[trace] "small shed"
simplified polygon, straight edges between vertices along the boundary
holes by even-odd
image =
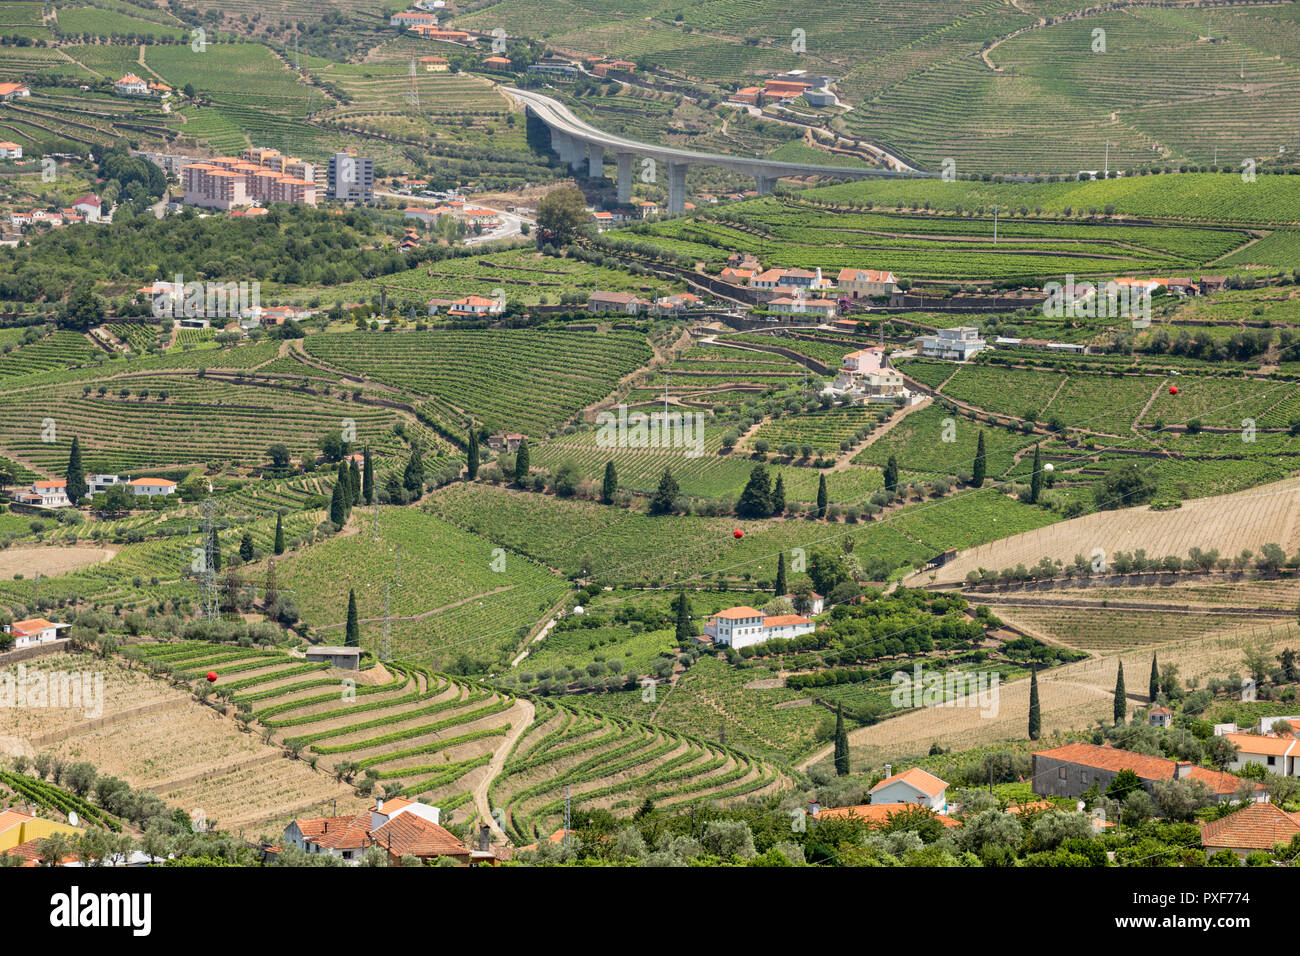
[[[360,647],[328,646],[309,647],[306,652],[307,661],[311,663],[328,663],[337,668],[353,670],[359,669],[361,651]]]

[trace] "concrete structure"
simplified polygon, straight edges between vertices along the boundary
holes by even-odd
[[[327,178],[327,198],[331,199],[361,203],[369,203],[374,201],[374,158],[352,156],[346,153],[335,153],[329,159]]]
[[[811,619],[798,615],[769,616],[762,611],[746,606],[738,606],[721,611],[709,618],[704,627],[704,633],[709,643],[737,648],[753,645],[777,638],[789,638],[812,632],[815,627]]]
[[[361,651],[360,647],[325,646],[309,647],[306,652],[306,658],[309,663],[325,662],[336,668],[352,670],[359,669]]]
[[[181,177],[185,192],[185,204],[227,210],[256,203],[285,202],[315,206],[317,199],[314,166],[297,158],[283,156],[277,150],[253,147],[247,150],[239,157],[220,157],[182,167]],[[373,188],[373,170],[370,183]]]
[[[14,622],[4,626],[4,632],[13,636],[15,649],[49,643],[58,639],[61,632],[71,628],[72,624],[51,622],[43,618],[34,618]]]
[[[915,339],[920,345],[921,354],[926,357],[962,361],[966,361],[989,346],[979,335],[979,330],[974,327],[956,327],[948,329],[940,329],[936,336],[922,336]]]
[[[1264,786],[1227,773],[1218,772],[1189,763],[1141,754],[1112,747],[1081,743],[1072,743],[1033,754],[1032,775],[1034,793],[1043,796],[1061,796],[1076,799],[1095,785],[1104,793],[1119,772],[1126,769],[1134,772],[1148,792],[1153,793],[1155,781],[1182,779],[1198,780],[1207,786],[1214,797],[1221,802],[1235,799],[1242,786],[1252,787],[1252,800],[1266,800],[1268,795]]]
[[[551,130],[551,146],[563,161],[575,164],[585,155],[589,143],[615,153],[619,171],[619,201],[630,201],[635,156],[653,159],[669,185],[669,212],[683,212],[685,205],[685,176],[688,166],[703,165],[725,168],[754,178],[760,195],[769,193],[778,179],[788,176],[821,176],[840,179],[886,178],[908,176],[934,178],[935,174],[922,172],[803,164],[714,154],[648,144],[601,131],[579,119],[560,102],[533,91],[505,88],[506,92],[520,101]]]
[[[890,774],[891,768],[886,764],[886,777],[869,790],[873,805],[890,804],[913,804],[923,806],[938,813],[947,813],[946,795],[947,782],[919,768],[911,768],[897,774]]]

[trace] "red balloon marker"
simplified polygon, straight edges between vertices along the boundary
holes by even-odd
[[[1169,392],[1172,396],[1178,394],[1179,390],[1177,386],[1169,386]]]
[[[206,675],[207,681],[211,683],[216,682],[218,678],[217,672],[211,671]]]
[[[744,533],[741,529],[737,529],[733,532],[734,538],[738,539],[742,538]]]

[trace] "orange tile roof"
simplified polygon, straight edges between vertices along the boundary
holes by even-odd
[[[136,478],[129,483],[133,486],[144,487],[166,487],[175,486],[177,482],[162,479],[150,478]]]
[[[745,606],[737,606],[717,612],[714,617],[722,619],[738,619],[760,617],[764,616],[762,612],[751,607]]]
[[[55,626],[55,624],[43,618],[36,618],[17,621],[10,625],[12,633],[23,635],[47,629]]]
[[[1242,752],[1253,754],[1279,756],[1284,756],[1291,752],[1296,746],[1296,739],[1292,737],[1278,737],[1267,735],[1236,733],[1222,735],[1231,742],[1239,747]]]
[[[371,833],[372,842],[384,848],[396,856],[413,855],[419,857],[444,856],[465,856],[468,852],[466,846],[452,834],[440,826],[412,813],[402,813]]]
[[[913,767],[885,779],[871,788],[870,793],[874,793],[878,790],[896,782],[904,782],[928,796],[934,797],[944,792],[948,785],[945,781],[919,768]]]
[[[295,821],[305,840],[316,844],[325,849],[350,850],[364,849],[369,843],[371,819],[369,810],[354,815],[330,817],[301,819]]]
[[[1147,780],[1173,779],[1178,765],[1175,761],[1164,758],[1145,755],[1116,748],[1076,742],[1044,751],[1034,752],[1034,756],[1041,756],[1117,773],[1125,769],[1132,770],[1139,778]],[[1193,765],[1187,772],[1187,778],[1200,780],[1218,795],[1234,794],[1242,783],[1243,778]],[[1256,784],[1256,789],[1261,789],[1261,785]]]
[[[766,627],[789,626],[804,624],[811,624],[812,622],[809,618],[796,614],[791,615],[769,616],[765,618],[764,624]]]
[[[872,826],[881,826],[887,824],[890,818],[897,814],[915,811],[917,804],[871,804],[836,808],[822,809],[817,813],[817,819],[860,819]],[[932,814],[945,827],[961,827],[961,822],[943,814]]]
[[[1252,802],[1242,808],[1219,819],[1201,825],[1201,842],[1207,847],[1226,847],[1236,849],[1271,849],[1275,842],[1289,843],[1295,834],[1300,832],[1300,815],[1289,813],[1270,803]]]
[[[27,85],[15,82],[7,82],[5,83],[0,83],[0,96],[6,96],[17,92],[23,89],[27,89]]]

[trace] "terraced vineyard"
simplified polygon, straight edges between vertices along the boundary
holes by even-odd
[[[186,465],[220,459],[255,464],[265,463],[269,443],[284,442],[296,456],[316,454],[316,440],[350,420],[356,425],[358,443],[384,446],[396,443],[390,431],[398,416],[391,410],[291,390],[239,384],[207,378],[143,375],[117,377],[99,387],[72,384],[34,390],[10,390],[0,397],[0,442],[8,453],[52,471],[65,466],[72,437],[79,437],[87,467],[111,473],[154,467]],[[47,417],[55,420],[57,441],[45,442],[42,423]],[[33,411],[32,397],[38,396],[42,406]]]
[[[573,808],[604,808],[622,816],[649,798],[659,807],[698,801],[723,801],[780,789],[787,780],[772,767],[734,750],[706,742],[691,734],[673,732],[639,721],[603,716],[565,704],[540,704],[535,721],[514,746],[500,776],[494,780],[489,791],[490,806],[503,809],[509,835],[519,844],[543,841],[563,822],[565,788],[569,788]]]
[[[467,415],[490,427],[540,435],[611,392],[617,380],[646,362],[652,353],[643,335],[627,332],[598,333],[515,330],[485,330],[470,332],[433,331],[392,334],[362,332],[315,335],[305,341],[308,354],[336,368],[392,385],[429,399],[426,408],[459,432]]]

